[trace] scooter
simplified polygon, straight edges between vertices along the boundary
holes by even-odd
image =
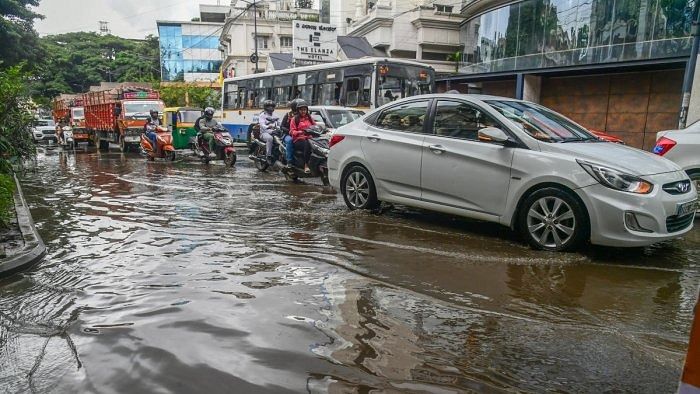
[[[312,126],[304,132],[313,136],[309,140],[312,150],[311,159],[309,164],[310,172],[305,173],[303,166],[296,165],[288,168],[286,158],[286,147],[283,141],[284,136],[281,130],[276,124],[271,133],[273,137],[272,163],[269,162],[266,153],[266,143],[262,139],[259,131],[253,130],[251,141],[251,155],[248,157],[253,160],[257,169],[264,172],[269,168],[273,168],[281,171],[287,179],[296,181],[300,178],[320,178],[325,186],[329,186],[327,161],[327,157],[329,149],[329,138],[326,134],[328,129],[318,125]],[[303,163],[303,152],[295,151],[295,163]]]
[[[218,125],[213,128],[214,139],[215,143],[214,152],[210,152],[208,142],[202,138],[202,134],[200,133],[190,141],[195,156],[199,157],[203,162],[208,164],[212,160],[223,160],[226,166],[234,167],[237,157],[235,148],[233,144],[233,140],[228,132],[229,131],[222,126]]]
[[[73,151],[75,150],[75,143],[72,128],[65,126],[62,130],[61,134],[61,139],[59,142],[64,151],[66,150]]]
[[[141,134],[140,143],[141,149],[147,156],[147,161],[153,161],[157,158],[165,159],[168,161],[174,161],[176,158],[176,153],[172,141],[172,133],[168,129],[161,126],[149,125],[147,130],[156,132],[156,142],[157,148],[154,152],[152,141],[147,137],[145,133]]]

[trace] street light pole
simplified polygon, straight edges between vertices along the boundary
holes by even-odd
[[[257,26],[257,11],[256,0],[253,0],[254,18],[254,43],[255,65],[255,73],[257,74],[259,72],[258,63],[259,65],[258,47]]]

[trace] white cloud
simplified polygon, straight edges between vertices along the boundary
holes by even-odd
[[[156,27],[156,20],[182,20],[186,21],[198,16],[198,4],[216,4],[218,0],[88,0],[42,0],[38,9],[39,13],[45,15],[45,19],[36,22],[36,30],[42,35],[63,33],[77,31],[97,31],[99,27],[99,21],[108,21],[112,34],[129,38],[142,38],[149,34],[157,34]],[[229,4],[223,0],[221,4]]]

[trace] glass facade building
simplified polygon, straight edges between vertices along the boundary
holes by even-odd
[[[204,78],[204,74],[210,74],[207,79],[217,79],[222,62],[219,50],[219,35],[209,33],[216,31],[216,26],[189,24],[178,24],[158,23],[160,43],[162,81],[176,81],[195,80]]]
[[[487,73],[646,60],[685,57],[689,56],[692,42],[690,35],[692,15],[696,0],[526,0],[491,10],[469,20],[462,28],[462,39],[465,44],[461,73]]]

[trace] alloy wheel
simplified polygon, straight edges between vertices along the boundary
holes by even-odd
[[[531,205],[527,215],[527,228],[531,237],[543,247],[550,248],[559,248],[567,243],[573,238],[576,227],[576,221],[574,212],[569,204],[560,198],[553,196],[547,196],[537,200]]]
[[[354,208],[360,209],[364,207],[368,200],[370,195],[370,185],[365,175],[358,171],[356,171],[347,176],[345,191],[347,199]]]

